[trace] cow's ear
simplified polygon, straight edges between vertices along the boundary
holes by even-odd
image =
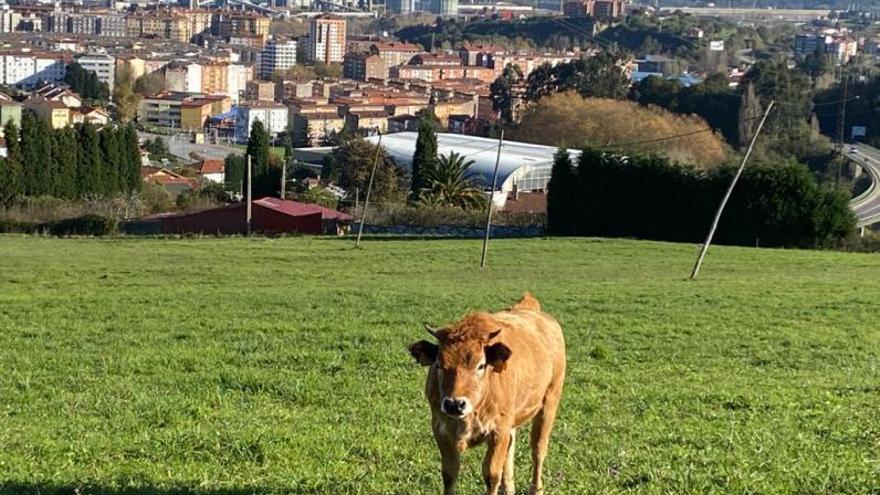
[[[502,343],[497,343],[490,346],[486,347],[485,352],[486,358],[486,362],[492,365],[494,372],[501,372],[506,368],[507,362],[511,356],[512,352],[507,346]]]
[[[412,357],[421,365],[426,366],[430,366],[436,361],[439,350],[437,345],[427,341],[423,340],[412,344],[409,347],[409,351]]]

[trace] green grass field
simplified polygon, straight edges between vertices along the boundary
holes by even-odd
[[[565,395],[546,468],[547,493],[877,494],[880,489],[880,258],[876,255],[712,247],[699,282],[687,281],[696,246],[620,240],[545,239],[493,241],[488,270],[478,271],[479,241],[416,241],[368,240],[360,251],[340,239],[62,239],[0,235],[0,494],[106,493],[111,494],[440,494],[439,464],[422,395],[425,370],[411,361],[404,346],[423,337],[422,322],[442,324],[469,310],[504,307],[530,289],[561,322],[568,340],[569,368]],[[460,494],[482,494],[479,467],[482,450],[467,453]],[[528,450],[522,441],[517,456],[519,494],[527,486]]]

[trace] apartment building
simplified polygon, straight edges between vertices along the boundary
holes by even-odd
[[[7,4],[4,4],[0,9],[0,33],[9,33],[16,30],[21,21],[21,14],[15,11],[11,10]]]
[[[218,94],[228,94],[229,89],[228,84],[229,80],[228,75],[228,68],[229,64],[226,62],[220,62],[204,61],[199,63],[202,71],[202,84],[199,92],[211,95]]]
[[[343,74],[345,78],[366,81],[370,79],[386,79],[388,76],[388,67],[379,55],[367,53],[346,53],[344,58],[343,67]]]
[[[369,49],[370,53],[378,55],[384,62],[388,68],[408,63],[413,57],[422,51],[421,47],[417,45],[403,42],[390,42],[388,43],[375,43],[371,45]]]
[[[171,92],[176,92],[199,93],[202,89],[203,85],[202,80],[202,66],[196,63],[186,63],[174,62],[165,66],[164,71],[166,89]]]
[[[210,26],[212,35],[227,38],[241,36],[260,36],[264,37],[268,36],[271,20],[267,17],[261,15],[244,12],[226,11],[213,15]]]
[[[311,62],[334,63],[342,63],[344,58],[346,43],[346,20],[334,16],[327,15],[314,18],[310,21],[308,55]]]
[[[238,140],[245,140],[249,138],[250,131],[255,121],[259,120],[264,126],[270,136],[276,136],[281,132],[287,131],[288,125],[289,109],[283,104],[274,102],[260,101],[249,101],[236,106],[235,135]]]
[[[285,71],[290,68],[296,65],[297,40],[273,38],[268,40],[260,53],[260,76],[265,79],[269,79],[275,72]]]
[[[84,35],[110,37],[126,37],[126,19],[122,14],[112,13],[80,13],[56,11],[46,16],[44,24],[46,31],[56,33],[80,34]]]
[[[201,129],[210,117],[228,112],[231,108],[231,99],[226,96],[206,96],[204,97],[194,97],[181,102],[180,109],[181,120],[180,127],[183,129]]]
[[[87,54],[78,56],[74,59],[82,68],[96,73],[98,80],[107,84],[112,93],[115,81],[115,72],[116,62],[115,57],[105,54]]]
[[[30,88],[41,82],[58,82],[63,80],[66,67],[72,60],[70,55],[57,52],[40,52],[27,49],[19,50],[0,50],[0,84]]]

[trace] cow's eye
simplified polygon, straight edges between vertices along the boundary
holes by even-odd
[[[479,365],[478,366],[477,370],[479,371],[483,371],[487,365],[484,363]]]

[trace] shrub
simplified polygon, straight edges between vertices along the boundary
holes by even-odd
[[[442,225],[451,225],[478,228],[485,227],[485,211],[444,206],[425,206],[417,207],[401,204],[384,204],[377,207],[371,206],[365,223],[375,225],[401,225],[427,227],[436,227]],[[519,226],[538,225],[543,225],[545,221],[545,214],[493,212],[493,225]],[[354,211],[355,222],[359,222],[361,215],[361,209]]]
[[[115,231],[116,223],[115,219],[104,216],[92,214],[89,214],[78,217],[61,220],[43,225],[41,230],[47,231],[49,234],[59,236],[81,235],[94,236],[101,236],[110,234]]]

